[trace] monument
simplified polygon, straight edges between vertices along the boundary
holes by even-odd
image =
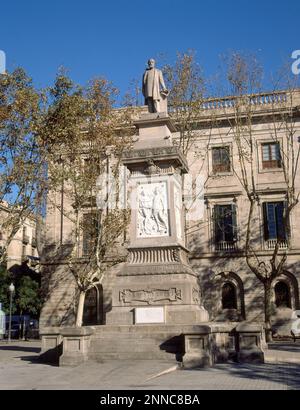
[[[182,187],[183,175],[188,173],[187,161],[180,148],[173,143],[173,135],[176,131],[176,126],[167,113],[167,97],[169,93],[166,89],[161,71],[155,68],[155,61],[151,58],[143,78],[143,91],[148,111],[141,114],[135,122],[136,130],[136,138],[133,148],[125,152],[122,159],[130,174],[128,190],[131,211],[130,236],[127,263],[121,264],[116,273],[112,287],[111,311],[106,314],[106,324],[101,326],[56,328],[45,331],[42,336],[42,354],[50,354],[63,344],[63,354],[60,358],[60,365],[76,365],[87,360],[122,359],[146,359],[161,358],[166,359],[172,357],[182,361],[185,367],[211,366],[214,362],[232,359],[243,361],[264,361],[263,350],[264,346],[263,329],[261,325],[242,323],[238,324],[209,322],[208,313],[202,305],[202,296],[197,274],[191,267],[185,238]]]
[[[116,284],[113,290],[112,311],[107,314],[107,324],[127,324],[128,325],[153,323],[162,324],[198,324],[208,320],[208,314],[201,304],[201,295],[197,276],[193,271],[189,263],[184,232],[184,213],[182,199],[182,175],[188,172],[187,162],[182,152],[172,141],[172,135],[176,128],[167,111],[167,97],[169,92],[166,88],[161,70],[155,68],[155,60],[149,59],[147,68],[143,76],[143,92],[148,109],[148,113],[141,114],[135,125],[137,129],[137,137],[132,150],[124,152],[123,163],[130,172],[130,201],[131,215],[129,256],[124,268],[118,273]]]

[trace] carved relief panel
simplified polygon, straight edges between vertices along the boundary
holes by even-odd
[[[156,182],[147,184],[145,183],[137,185],[137,238],[145,238],[169,236],[170,232],[169,224],[168,205],[167,182]]]

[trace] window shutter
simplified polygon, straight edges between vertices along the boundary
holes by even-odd
[[[215,242],[217,243],[221,241],[222,240],[222,236],[221,217],[221,209],[219,205],[215,205],[214,208],[214,214],[213,216],[214,220],[214,224]]]
[[[264,235],[264,239],[267,240],[269,239],[268,219],[268,212],[267,203],[263,203],[263,219]]]
[[[269,161],[270,159],[269,149],[269,145],[265,144],[263,144],[262,147],[262,151],[263,161]]]
[[[237,217],[236,206],[237,205],[233,204],[231,206],[232,221],[232,225],[233,241],[237,241]]]
[[[287,202],[278,202],[276,205],[276,217],[277,227],[276,225],[277,231],[277,238],[280,240],[285,240],[286,238],[286,228],[284,225],[284,214],[286,203]]]
[[[268,239],[277,239],[277,232],[276,213],[276,209],[275,211],[276,204],[274,203],[267,203],[267,208],[268,228],[268,232],[269,236]]]

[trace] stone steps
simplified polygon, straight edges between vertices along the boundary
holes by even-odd
[[[93,352],[89,353],[89,360],[92,360],[100,362],[104,360],[163,360],[173,364],[177,362],[175,355],[168,353],[160,351],[156,352],[151,352],[146,352]]]
[[[104,326],[95,326],[90,345],[89,352],[89,358],[94,360],[115,359],[157,359],[176,360],[175,353],[182,353],[182,340],[180,336],[183,327],[166,325],[159,326],[155,325],[138,326],[130,325],[106,325]]]
[[[166,325],[162,324],[156,325],[105,325],[91,326],[94,330],[94,335],[104,335],[108,333],[120,333],[120,332],[136,334],[142,333],[143,334],[147,333],[152,334],[164,333],[178,335],[182,333],[192,332],[196,332],[200,329],[205,325],[209,325],[211,324],[201,323],[201,325]]]

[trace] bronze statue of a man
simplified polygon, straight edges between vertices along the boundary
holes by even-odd
[[[169,93],[166,88],[161,70],[155,68],[155,59],[149,59],[148,63],[148,67],[145,71],[143,76],[142,87],[142,91],[145,98],[145,103],[148,107],[149,112],[152,113],[167,111],[166,104],[166,98]]]

